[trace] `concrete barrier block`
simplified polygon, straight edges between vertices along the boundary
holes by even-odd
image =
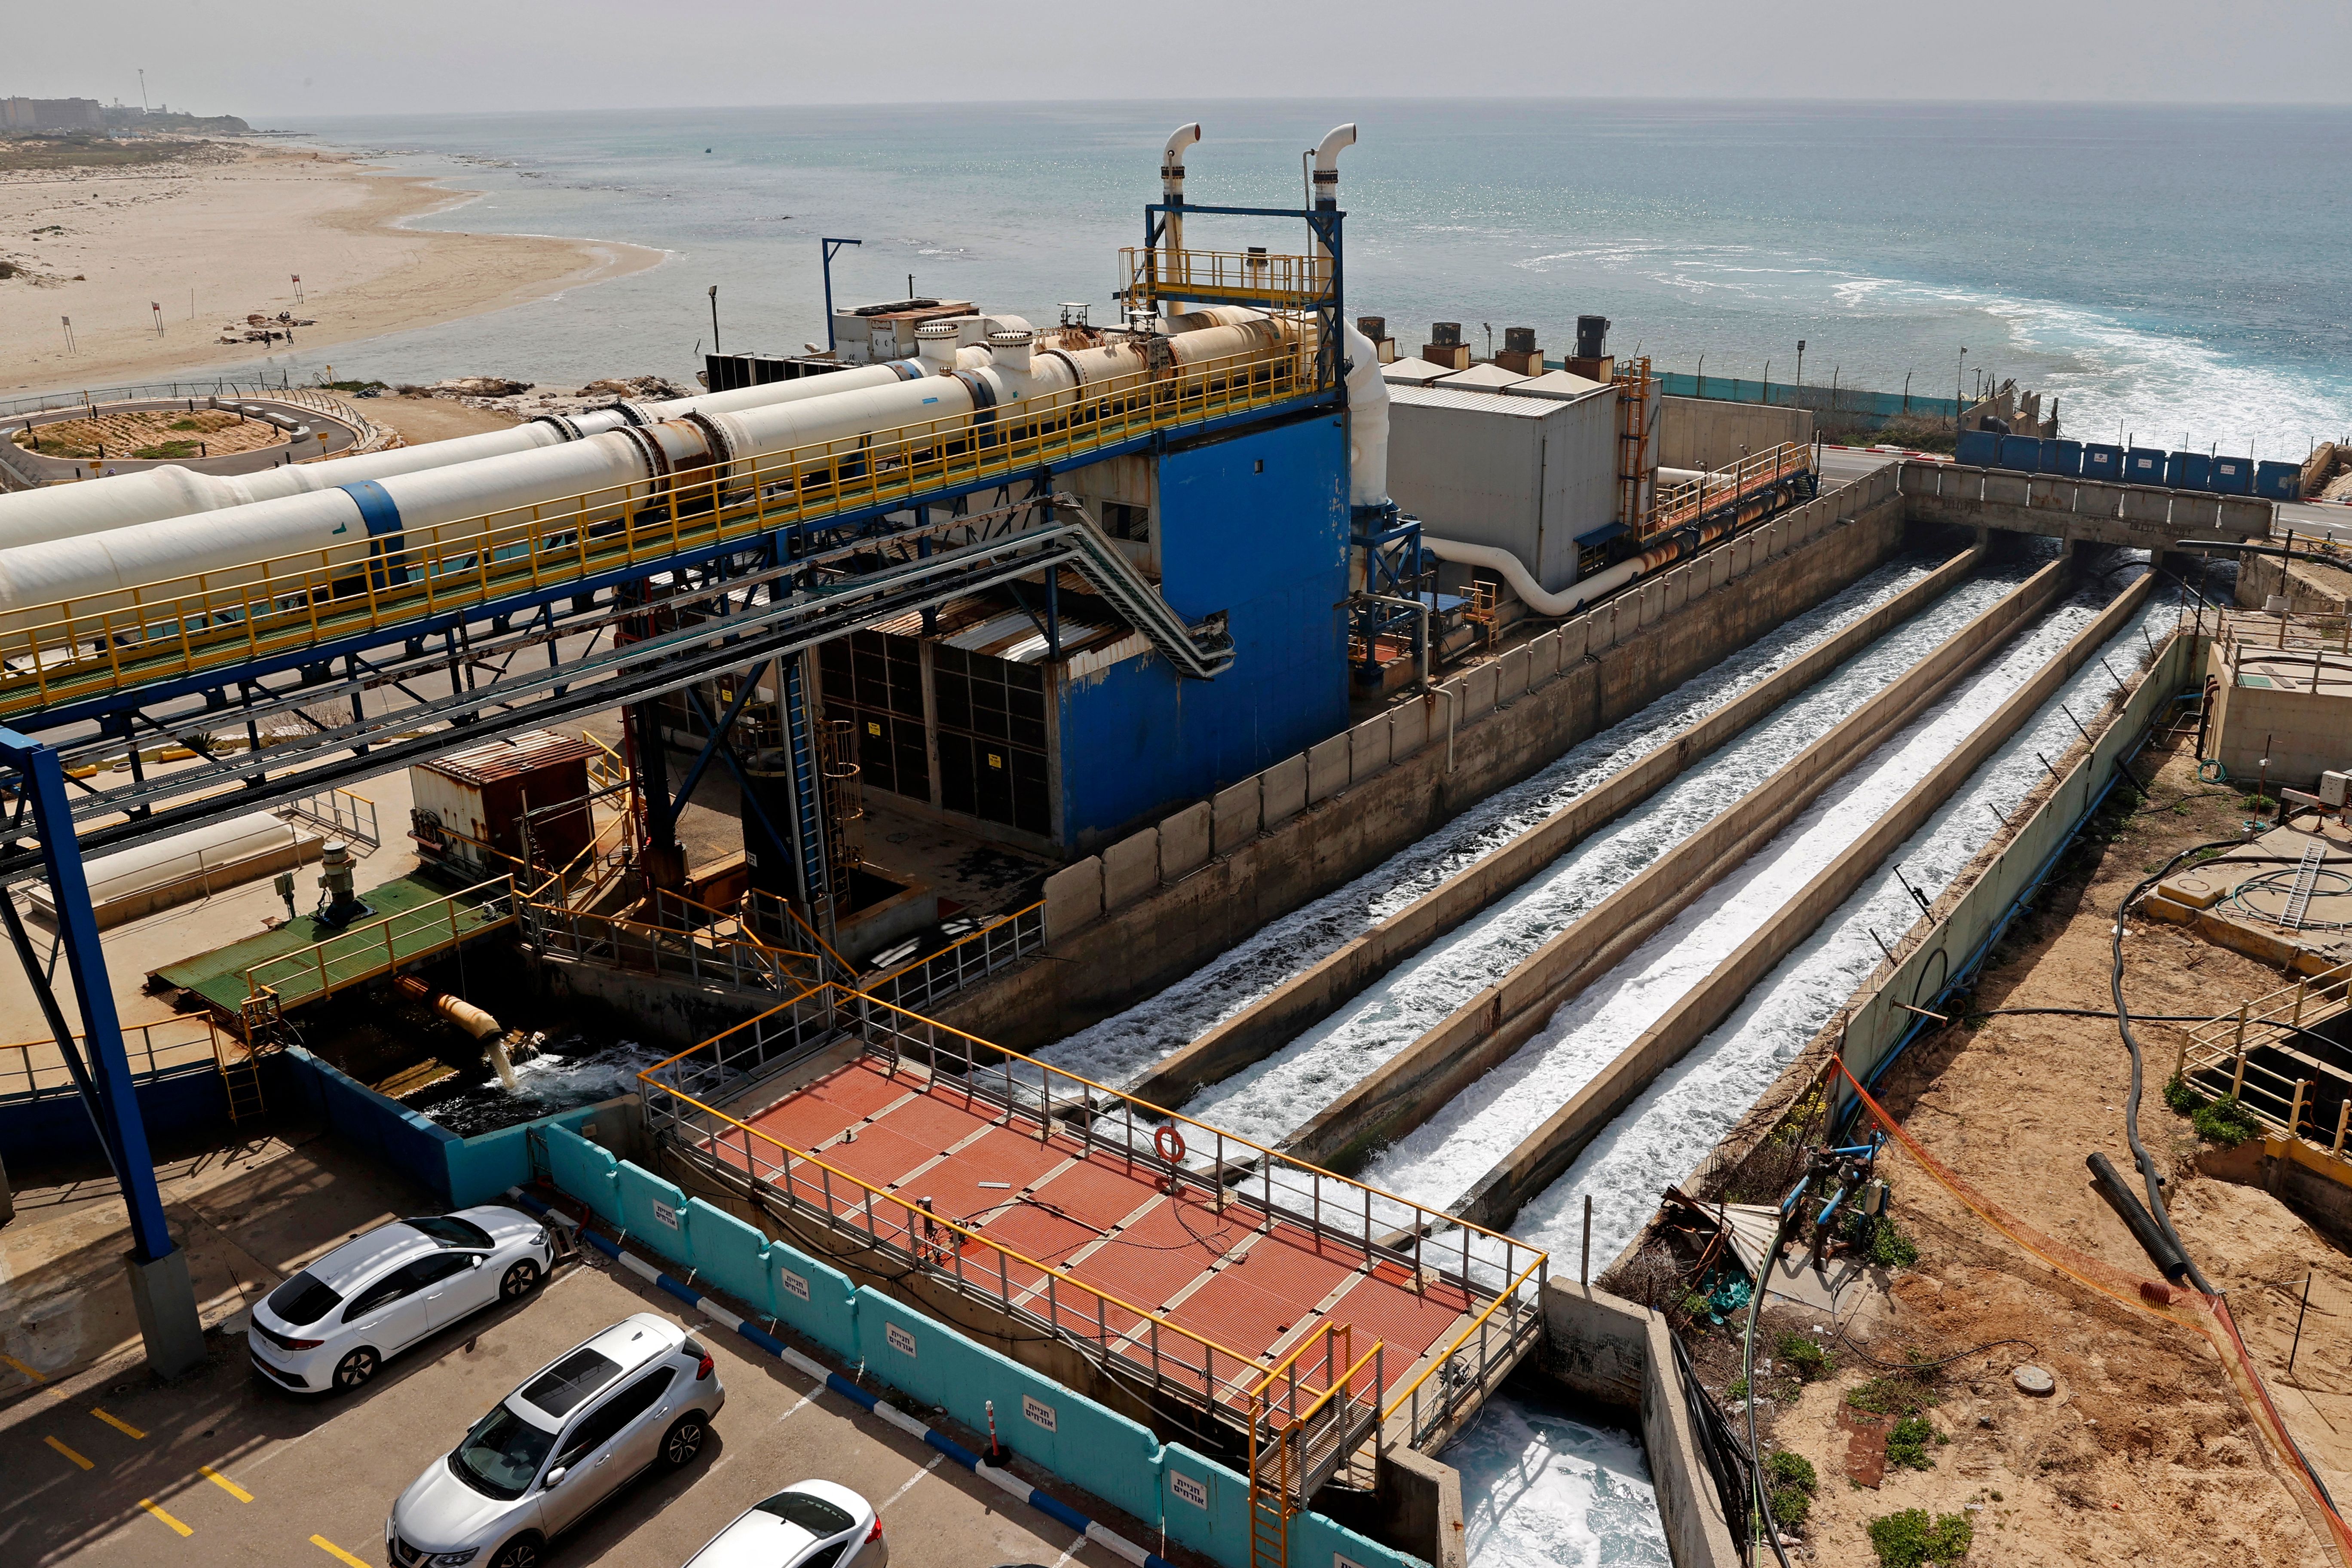
[[[1643,589],[1638,621],[1639,627],[1644,629],[1663,619],[1667,611],[1667,583],[1656,580]]]
[[[1171,883],[1206,864],[1211,856],[1213,812],[1210,801],[1200,801],[1163,820],[1158,828],[1160,880]]]
[[[1108,847],[1101,854],[1103,879],[1103,904],[1106,910],[1115,910],[1137,900],[1155,888],[1160,879],[1158,830],[1149,829]]]
[[[1099,918],[1104,908],[1103,864],[1099,857],[1090,857],[1057,870],[1046,879],[1044,889],[1046,939],[1050,942]]]
[[[1365,721],[1349,731],[1349,776],[1351,786],[1362,784],[1389,766],[1391,757],[1391,715],[1383,711]]]
[[[2073,498],[2071,482],[2053,477],[2036,477],[2029,479],[2029,505],[2038,509],[2067,510],[2071,509]]]
[[[2240,535],[2260,535],[2268,531],[2274,514],[2274,507],[2270,501],[2234,498],[2222,498],[2219,503],[2216,527],[2222,531]]]
[[[1469,672],[1459,683],[1463,706],[1460,717],[1463,723],[1474,722],[1492,711],[1496,705],[1496,668],[1494,661],[1490,660]]]
[[[1557,669],[1564,673],[1582,659],[1589,647],[1606,646],[1595,644],[1591,640],[1591,616],[1589,613],[1565,624],[1555,634],[1559,639]]]
[[[1217,793],[1211,801],[1213,852],[1219,857],[1229,855],[1258,835],[1263,818],[1261,776],[1255,775]]]
[[[2027,476],[2003,473],[1990,473],[1984,478],[1983,499],[1988,504],[2020,506],[2030,505],[2032,482]]]
[[[1303,811],[1307,802],[1307,766],[1305,753],[1292,755],[1265,771],[1260,776],[1262,801],[1262,827],[1269,831]]]
[[[1690,565],[1677,567],[1668,573],[1661,584],[1660,615],[1670,614],[1685,606],[1692,595],[1694,571]]]
[[[2141,489],[2127,489],[2122,496],[2121,516],[2126,521],[2161,524],[2168,521],[2170,514],[2170,497],[2161,490]]]
[[[1412,755],[1426,743],[1435,703],[1418,698],[1391,710],[1391,757],[1392,763]]]
[[[2218,529],[2221,516],[2221,498],[2196,496],[2175,496],[2172,502],[2169,523],[2183,538]]]
[[[1343,732],[1309,748],[1306,755],[1307,805],[1317,804],[1335,795],[1349,785],[1349,734]]]
[[[1711,592],[1727,583],[1734,574],[1733,555],[1730,547],[1720,547],[1712,552],[1706,559],[1708,569],[1706,591]]]
[[[1508,649],[1496,663],[1496,700],[1498,706],[1507,705],[1524,694],[1529,688],[1530,656],[1527,645]]]
[[[1528,686],[1530,690],[1538,689],[1556,677],[1559,671],[1561,638],[1560,633],[1556,629],[1533,639],[1528,646]]]

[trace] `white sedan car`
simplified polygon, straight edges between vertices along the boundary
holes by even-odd
[[[848,1488],[822,1479],[802,1480],[755,1505],[726,1527],[691,1559],[686,1568],[886,1568],[888,1554],[882,1526],[873,1507]]]
[[[654,1313],[636,1313],[597,1334],[533,1374],[472,1426],[451,1452],[429,1465],[395,1502],[385,1526],[386,1552],[394,1568],[537,1568],[546,1542],[572,1525],[637,1474],[652,1467],[678,1469],[698,1454],[726,1396],[711,1354],[677,1325]]]
[[[256,1369],[285,1388],[308,1392],[355,1390],[371,1380],[386,1359],[420,1339],[497,1301],[519,1300],[533,1291],[554,1261],[554,1240],[541,1222],[515,1209],[484,1205],[448,1215],[424,1216],[387,1224],[352,1238],[282,1284],[252,1310],[248,1345]]]

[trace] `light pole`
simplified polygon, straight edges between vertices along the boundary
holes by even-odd
[[[1705,356],[1703,353],[1698,358],[1698,367],[1696,376],[1697,386],[1696,395],[1700,398],[1705,398],[1704,364]]]
[[[1961,420],[1965,413],[1966,402],[1963,393],[1965,379],[1965,361],[1968,351],[1963,345],[1959,350],[1958,366],[1956,372],[1955,419],[1956,432],[1961,428]]]
[[[718,291],[718,286],[714,284],[709,287],[709,295],[713,325],[712,347],[714,355],[720,352],[719,321],[716,301]]]
[[[1802,384],[1802,358],[1807,346],[1806,340],[1801,339],[1797,342],[1797,366],[1794,384],[1797,388],[1801,389]]]
[[[862,241],[856,238],[822,237],[821,244],[824,296],[824,306],[828,352],[837,347],[835,331],[833,300],[830,280],[830,262],[842,247],[861,245]]]

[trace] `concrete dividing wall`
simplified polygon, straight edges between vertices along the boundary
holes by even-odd
[[[1518,886],[1590,834],[1644,801],[1703,758],[1954,586],[1980,558],[1973,548],[1958,554],[1914,586],[1769,677],[1735,700],[1556,812],[1543,823],[1379,922],[1319,962],[1197,1037],[1161,1064],[1132,1091],[1157,1103],[1180,1105],[1194,1091],[1265,1057],[1332,1012],[1396,963]],[[1549,653],[1558,645],[1549,637],[1533,645]]]
[[[2220,534],[2241,539],[2261,539],[2273,531],[2276,508],[2272,501],[2053,476],[2036,476],[1910,459],[1894,466],[1908,518],[1914,521],[1991,528],[2164,552],[2182,539]]]
[[[1505,1229],[1522,1205],[1559,1177],[1590,1142],[1664,1068],[1678,1059],[1733,1009],[1747,992],[1828,916],[2078,668],[2144,604],[2156,579],[2146,575],[2131,586],[1842,853],[1786,902],[1779,914],[1743,943],[1474,1186],[1454,1212],[1475,1223]]]
[[[1669,1331],[1662,1315],[1598,1289],[1548,1281],[1541,1294],[1546,1332],[1539,1365],[1541,1373],[1579,1397],[1636,1413],[1674,1568],[1733,1568],[1743,1560],[1728,1527],[1713,1477],[1700,1456]]]
[[[1302,1159],[1347,1168],[1413,1129],[1535,1035],[1563,1003],[1622,960],[1780,831],[1852,766],[1925,709],[2047,606],[2063,585],[2067,567],[2053,562],[1990,608],[1722,812],[1706,823],[1372,1073],[1283,1143],[1286,1151]]]
[[[1729,468],[1746,457],[1762,453],[1782,444],[1809,444],[1813,437],[1815,416],[1810,409],[1667,395],[1663,398],[1657,460],[1661,467],[1711,469]]]
[[[1340,885],[1437,827],[1466,805],[1538,770],[1563,752],[1881,564],[1903,546],[1901,506],[1891,468],[1781,515],[1664,574],[1644,592],[1628,592],[1544,635],[1559,640],[1528,658],[1529,689],[1498,711],[1495,665],[1485,665],[1437,689],[1423,711],[1427,730],[1391,709],[1390,761],[1365,779],[1349,775],[1333,795],[1310,805],[1307,758],[1296,755],[1261,773],[1261,832],[1175,885],[1142,889],[1126,904],[1113,895],[1108,869],[1122,846],[1106,848],[1104,916],[1055,932],[1046,956],[960,997],[942,1021],[1016,1049],[1043,1044],[1120,1009],[1213,958],[1266,922]],[[1684,608],[1666,613],[1668,582],[1683,593]]]
[[[2236,582],[2235,603],[2242,607],[2263,609],[2271,595],[2285,595],[2290,611],[2301,615],[2342,615],[2352,606],[2352,572],[2306,561],[2287,561],[2250,554],[2242,559]]]
[[[2197,639],[2176,636],[2165,644],[2152,667],[2136,677],[2124,701],[2089,748],[2079,742],[2063,757],[2057,780],[2029,803],[1906,933],[1894,946],[1895,967],[1876,973],[1846,1006],[1842,1031],[1843,1061],[1855,1077],[1867,1083],[1883,1060],[1919,1022],[1903,1005],[1929,1006],[1949,980],[1965,969],[2005,918],[2011,906],[2046,871],[2114,773],[2117,758],[2133,746],[2174,695],[2192,689],[2201,670]],[[2069,653],[2089,642],[2076,667],[2139,605],[2152,579],[2145,579],[2070,646]]]

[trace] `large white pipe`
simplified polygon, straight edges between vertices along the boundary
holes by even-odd
[[[1644,572],[1646,556],[1629,558],[1557,594],[1544,590],[1516,555],[1500,548],[1434,537],[1424,532],[1421,541],[1423,549],[1448,562],[1487,568],[1498,574],[1536,614],[1548,617],[1564,617],[1634,580]]]
[[[702,413],[727,413],[890,384],[928,373],[916,361],[901,361],[647,405],[630,404],[569,416],[543,416],[509,428],[308,464],[289,464],[247,475],[220,476],[172,466],[0,496],[0,549],[70,538],[163,519],[210,511],[550,447],[628,426]],[[987,364],[986,351],[974,348],[958,363],[972,366]]]
[[[999,422],[1043,417],[1070,400],[1080,384],[1144,370],[1147,357],[1133,344],[1033,353],[1018,342],[1001,344],[1002,360],[951,374],[888,382],[730,412],[698,408],[692,415],[548,447],[10,549],[0,550],[0,628],[21,628],[44,606],[71,600],[77,614],[117,607],[129,589],[205,574],[215,590],[262,580],[259,563],[316,551],[316,564],[357,571],[386,535],[405,534],[397,549],[471,538],[506,514],[520,521],[558,501],[592,522],[656,493],[667,475],[691,485],[712,468],[733,468],[789,449],[839,444],[850,458],[874,432],[940,421]],[[1203,328],[1168,340],[1179,365],[1276,348],[1294,327],[1263,317],[1246,323]]]
[[[1384,506],[1390,499],[1386,483],[1390,422],[1390,398],[1378,358],[1378,349],[1351,321],[1344,324],[1344,341],[1349,360],[1346,381],[1349,403],[1350,453],[1350,503],[1351,507]]]
[[[1164,148],[1160,172],[1163,187],[1163,203],[1173,208],[1181,209],[1184,197],[1185,171],[1182,154],[1202,139],[1202,128],[1197,121],[1178,128],[1169,138]],[[1180,209],[1164,215],[1161,274],[1164,287],[1175,279],[1183,246],[1183,217]],[[1171,300],[1163,301],[1163,313],[1172,315],[1182,312],[1182,304]]]

